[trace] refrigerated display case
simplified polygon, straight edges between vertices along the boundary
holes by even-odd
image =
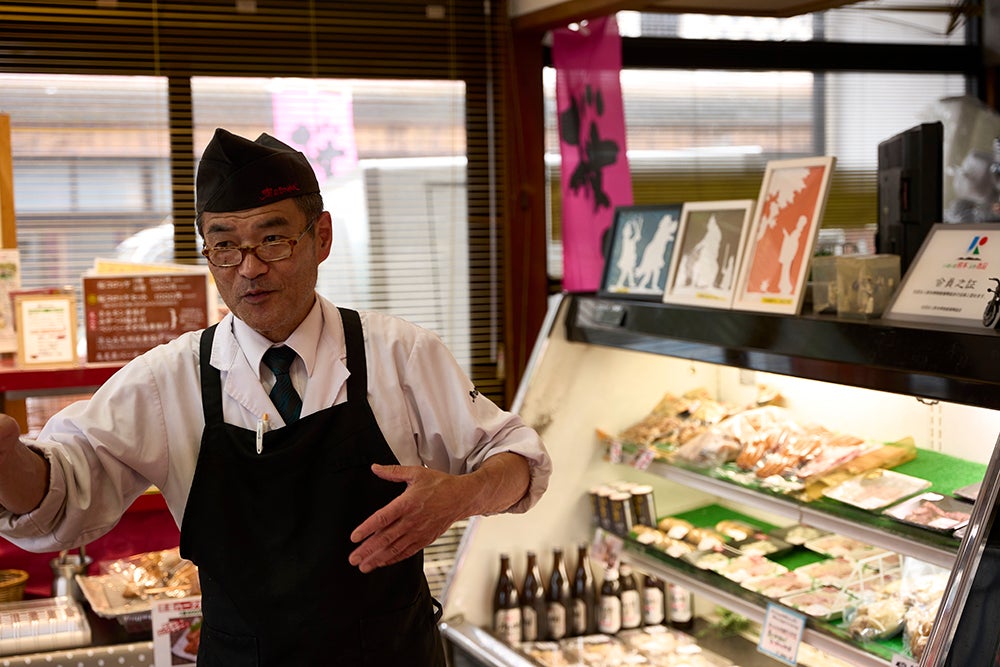
[[[951,577],[921,664],[946,664],[955,634],[982,635],[985,622],[990,638],[998,635],[997,609],[988,605],[993,586],[980,562],[993,562],[1000,539],[992,533],[997,473],[996,442],[1000,427],[1000,377],[996,373],[1000,339],[994,330],[819,316],[793,316],[675,306],[645,301],[582,295],[555,296],[513,407],[542,435],[553,457],[554,471],[548,493],[528,514],[476,518],[469,526],[444,594],[446,638],[485,664],[515,664],[524,657],[491,638],[489,601],[499,552],[513,554],[516,571],[528,549],[543,554],[555,547],[567,548],[594,535],[588,490],[612,479],[652,485],[659,516],[716,503],[779,525],[801,523],[832,531],[951,571]],[[982,489],[963,541],[951,534],[922,529],[835,502],[808,503],[747,487],[669,463],[654,463],[647,468],[611,462],[596,430],[618,431],[639,420],[665,393],[704,389],[723,400],[748,403],[763,383],[777,388],[790,408],[811,422],[883,443],[912,437],[925,465],[949,468],[953,464],[982,475]],[[623,559],[696,592],[699,612],[718,605],[761,622],[769,606],[761,599],[698,572],[658,558],[627,540]],[[892,647],[871,647],[834,627],[809,619],[802,641],[849,664],[884,667],[906,657]],[[993,664],[996,646],[979,640],[958,664]]]

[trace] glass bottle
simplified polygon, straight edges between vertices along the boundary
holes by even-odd
[[[644,576],[642,593],[643,605],[643,625],[648,626],[663,625],[666,619],[665,594],[665,583],[660,579],[646,572]]]
[[[500,556],[500,569],[494,593],[493,604],[493,629],[496,636],[506,643],[512,645],[516,645],[520,642],[521,634],[521,614],[518,591],[511,567],[509,555],[503,552]]]
[[[669,608],[669,622],[670,626],[682,630],[690,630],[693,626],[693,597],[690,591],[676,584],[668,584]]]
[[[612,635],[617,634],[621,628],[622,607],[620,593],[619,572],[613,564],[606,567],[601,587],[598,611],[598,629],[600,633]]]
[[[568,615],[570,604],[570,585],[561,548],[554,548],[553,553],[553,564],[546,588],[547,628],[547,637],[551,640],[559,640],[567,637],[568,627]]]
[[[587,543],[580,543],[578,547],[577,560],[571,593],[572,601],[571,629],[570,634],[574,636],[588,635],[596,633],[596,585],[591,568]]]
[[[629,564],[623,563],[620,567],[619,578],[620,584],[621,614],[621,629],[625,630],[639,628],[642,622],[642,609],[641,598],[638,583]]]
[[[521,606],[522,640],[527,642],[543,640],[547,637],[545,586],[541,577],[535,552],[528,550],[525,576],[522,587],[521,596]]]

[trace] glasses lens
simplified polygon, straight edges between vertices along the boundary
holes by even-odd
[[[292,245],[287,241],[277,241],[263,244],[257,247],[256,254],[262,261],[269,262],[284,259],[290,256]]]
[[[242,260],[242,252],[237,248],[227,248],[223,249],[214,249],[209,252],[209,258],[211,262],[217,266],[223,267],[234,266],[240,264]]]

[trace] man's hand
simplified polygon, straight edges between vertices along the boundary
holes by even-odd
[[[47,492],[49,476],[48,461],[20,442],[20,428],[16,420],[7,415],[0,413],[0,505],[15,514],[28,513],[39,505]]]
[[[514,504],[523,496],[530,480],[529,463],[518,454],[504,453],[490,458],[475,472],[463,475],[453,475],[418,466],[372,465],[372,472],[384,480],[407,483],[407,489],[387,505],[374,513],[352,532],[351,541],[361,544],[349,555],[349,562],[366,574],[379,567],[397,563],[415,554],[438,538],[455,522],[473,515],[502,511]]]
[[[462,503],[466,497],[464,476],[455,476],[418,466],[382,465],[374,464],[371,470],[379,477],[387,481],[407,483],[407,489],[395,499],[372,515],[352,532],[351,541],[362,544],[350,554],[349,562],[365,573],[379,567],[399,562],[415,554],[440,536],[455,522],[462,518]]]

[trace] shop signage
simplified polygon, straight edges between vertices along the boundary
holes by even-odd
[[[767,609],[758,644],[758,651],[794,667],[797,663],[797,655],[806,623],[805,616],[774,604],[769,604]]]
[[[93,363],[128,361],[152,348],[175,338],[182,333],[203,328],[208,325],[209,277],[207,273],[177,273],[86,276],[83,280],[84,313],[86,324],[87,361]]]
[[[201,596],[193,596],[185,598],[154,601],[152,608],[153,651],[154,667],[194,667],[196,663],[202,622]]]
[[[955,224],[939,223],[932,227],[882,318],[927,322],[938,322],[982,328],[984,312],[991,300],[990,289],[998,284],[991,279],[1000,279],[1000,224],[990,223]]]

